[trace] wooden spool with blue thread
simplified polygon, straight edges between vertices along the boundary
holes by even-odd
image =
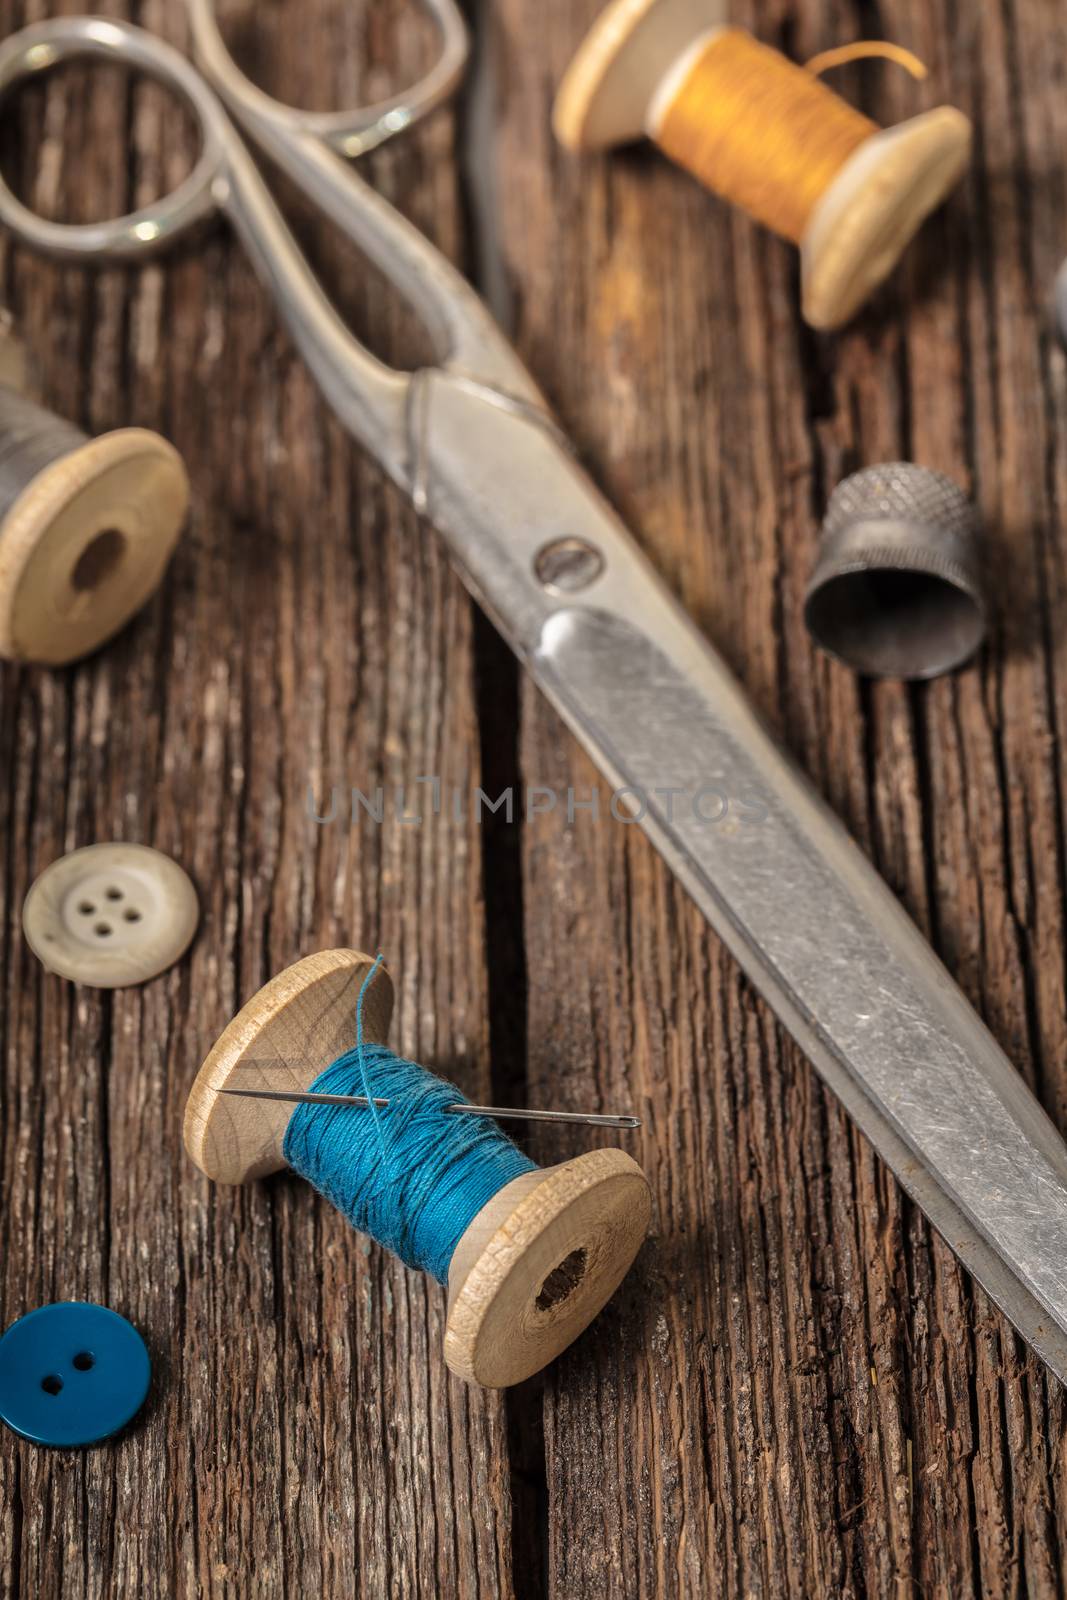
[[[471,1221],[455,1249],[448,1272],[448,1311],[443,1353],[449,1369],[468,1381],[493,1388],[516,1383],[545,1367],[585,1329],[621,1283],[648,1230],[651,1194],[639,1165],[621,1149],[598,1149],[556,1166],[521,1175],[499,1190]],[[186,1149],[197,1166],[216,1182],[243,1184],[286,1167],[283,1144],[292,1109],[284,1104],[232,1097],[220,1092],[232,1087],[307,1090],[322,1069],[353,1046],[356,1036],[357,1005],[374,958],[354,950],[338,949],[311,954],[279,974],[251,999],[225,1029],[201,1067],[188,1099],[184,1131]],[[362,1032],[367,1044],[385,1044],[392,1012],[393,992],[389,974],[381,967],[367,988],[362,1008]]]

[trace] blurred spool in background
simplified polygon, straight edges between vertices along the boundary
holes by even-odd
[[[180,532],[189,505],[189,482],[183,462],[172,446],[152,431],[129,427],[92,439],[19,391],[25,379],[25,364],[18,342],[0,325],[0,654],[13,660],[60,666],[90,653],[120,629],[156,590]]]
[[[803,316],[815,329],[839,329],[887,277],[923,221],[959,181],[970,158],[971,124],[952,106],[939,106],[883,130],[817,80],[823,70],[866,55],[885,56],[922,77],[926,69],[906,49],[881,41],[866,41],[825,52],[803,68],[729,23],[727,0],[610,0],[578,49],[559,87],[553,113],[554,133],[571,151],[600,151],[645,136],[712,191],[792,241],[800,249]]]

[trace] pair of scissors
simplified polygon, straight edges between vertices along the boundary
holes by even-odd
[[[614,788],[628,791],[639,822],[701,910],[914,1200],[1032,1347],[1067,1382],[1067,1145],[886,885],[762,724],[726,667],[668,591],[577,462],[537,387],[469,285],[425,239],[360,179],[346,161],[409,123],[446,93],[462,67],[466,35],[451,0],[435,0],[445,48],[432,75],[408,95],[366,111],[321,116],[281,106],[245,79],[223,45],[210,0],[187,0],[198,69],[173,48],[127,23],[97,18],[65,18],[30,26],[0,46],[0,96],[55,63],[89,55],[143,69],[185,98],[202,124],[203,149],[195,169],[171,196],[113,222],[71,227],[38,218],[0,183],[0,221],[28,245],[66,259],[135,261],[164,246],[217,207],[235,227],[322,391],[342,422],[444,537],[463,578]],[[349,332],[315,279],[243,144],[238,127],[393,281],[435,340],[437,364],[402,374],[377,361]]]

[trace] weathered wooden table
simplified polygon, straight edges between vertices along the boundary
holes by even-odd
[[[779,1596],[1062,1596],[1067,1494],[1064,1399],[858,1138],[635,829],[586,812],[398,819],[393,796],[427,774],[460,791],[604,786],[464,594],[435,540],[331,420],[232,237],[217,228],[196,247],[143,271],[58,269],[4,246],[2,291],[33,348],[48,403],[93,431],[137,421],[172,437],[191,467],[195,511],[162,594],[120,638],[77,670],[4,670],[0,684],[3,857],[0,1322],[54,1298],[106,1301],[144,1330],[157,1374],[147,1412],[120,1443],[71,1456],[0,1440],[0,1588],[24,1596]],[[1064,901],[1067,684],[1067,366],[1046,325],[1046,297],[1067,241],[1067,27],[1057,0],[890,0],[878,8],[782,0],[736,13],[795,57],[865,34],[905,41],[933,67],[928,88],[877,65],[834,80],[884,123],[946,98],[977,120],[977,166],[872,310],[839,338],[816,338],[798,322],[796,256],[648,151],[580,163],[560,153],[548,129],[551,94],[598,0],[488,0],[475,18],[483,59],[468,100],[366,161],[367,173],[489,293],[585,457],[659,566],[917,918],[1060,1126],[1067,1130]],[[654,1236],[613,1306],[544,1379],[501,1397],[466,1390],[442,1367],[443,1293],[368,1247],[295,1178],[235,1192],[211,1188],[182,1153],[180,1118],[195,1067],[224,1022],[267,977],[308,950],[341,943],[386,950],[399,987],[398,1045],[483,1096],[638,1110],[657,1212]],[[834,481],[861,463],[902,456],[933,464],[973,488],[985,519],[995,626],[979,664],[925,688],[862,684],[812,651],[799,616],[819,515]],[[33,875],[65,849],[109,837],[149,842],[179,857],[198,883],[204,920],[188,959],[144,988],[94,993],[45,975],[20,937],[19,908]],[[155,90],[73,71],[24,98],[3,125],[3,161],[40,208],[79,220],[150,198],[189,167],[192,130]],[[433,42],[411,7],[329,0],[227,0],[229,37],[262,84],[297,103],[334,106],[414,75]],[[418,360],[418,345],[384,285],[296,206],[294,219],[354,324],[392,359]],[[334,786],[386,794],[385,821],[315,823]],[[181,7],[145,0],[135,18],[183,43]],[[546,1163],[590,1142],[574,1131],[533,1141]],[[0,0],[4,33],[53,7]]]

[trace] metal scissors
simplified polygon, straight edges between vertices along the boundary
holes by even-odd
[[[345,160],[404,126],[447,92],[462,65],[466,39],[452,0],[435,0],[445,51],[429,80],[384,107],[323,117],[278,105],[244,78],[222,43],[210,0],[187,0],[199,72],[176,50],[126,22],[67,17],[29,27],[0,46],[0,94],[57,62],[88,54],[145,70],[185,97],[200,121],[204,144],[196,169],[170,197],[110,223],[68,227],[37,218],[0,184],[0,220],[30,246],[71,260],[138,259],[161,248],[216,207],[232,222],[325,396],[347,427],[444,537],[465,581],[616,790],[628,789],[640,824],[731,951],[914,1200],[1035,1350],[1067,1382],[1067,1145],[886,885],[762,724],[726,667],[656,575],[620,521],[580,468],[536,386],[469,285],[401,216],[364,184]],[[379,363],[345,328],[303,258],[237,131],[238,126],[393,280],[434,339],[438,363],[407,375]],[[706,797],[736,798],[724,814]]]

